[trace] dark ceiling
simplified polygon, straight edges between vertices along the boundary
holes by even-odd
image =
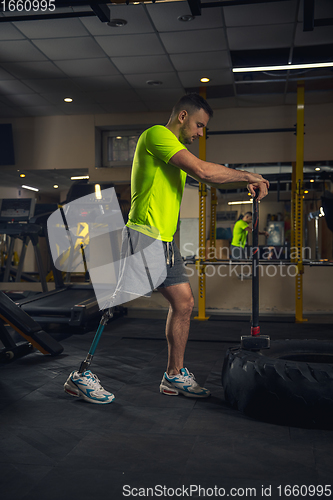
[[[186,22],[179,19],[191,15],[191,8],[198,8],[199,0],[130,4],[72,1],[55,1],[57,7],[54,12],[0,12],[0,117],[159,111],[169,110],[177,98],[187,90],[199,88],[201,77],[208,77],[207,96],[214,108],[290,104],[296,103],[296,83],[300,78],[304,79],[308,103],[324,103],[333,101],[333,68],[267,73],[232,73],[231,67],[294,62],[320,62],[333,60],[333,0],[313,0],[246,1],[234,0],[210,2],[201,1],[201,14]],[[111,20],[122,19],[127,23],[122,26],[110,26],[96,15],[97,6],[104,9]],[[312,29],[304,32],[309,11],[312,16]],[[62,100],[66,97],[72,97],[74,102],[67,104]],[[314,10],[309,5],[314,1]]]
[[[112,3],[102,1],[55,1],[56,11],[0,12],[0,117],[2,121],[17,117],[140,112],[155,111],[169,111],[176,100],[188,90],[196,90],[203,85],[199,80],[203,77],[211,78],[207,86],[207,98],[214,109],[233,107],[256,107],[280,105],[296,105],[297,80],[305,81],[306,104],[323,104],[333,102],[333,68],[271,72],[233,73],[232,67],[310,62],[333,61],[333,0],[250,0],[204,1],[196,0],[167,2]],[[39,176],[40,182],[50,183],[51,172]],[[74,101],[66,105],[64,97],[71,97]],[[56,183],[68,187],[62,178]],[[24,5],[29,8],[29,0]]]

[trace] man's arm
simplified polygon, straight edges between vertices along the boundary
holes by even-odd
[[[247,186],[253,196],[255,196],[255,189],[259,187],[259,192],[258,201],[268,194],[269,182],[260,175],[258,174],[253,174],[249,172],[230,169],[222,165],[208,162],[201,160],[187,150],[181,150],[171,157],[169,163],[183,170],[189,175],[199,181],[214,187],[220,187],[225,188],[224,184],[239,182],[247,183]]]

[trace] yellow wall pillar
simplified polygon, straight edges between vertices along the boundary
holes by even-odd
[[[208,260],[215,261],[217,260],[216,251],[216,222],[217,200],[217,189],[213,187],[211,189],[211,206],[210,229],[210,238],[209,245]]]
[[[303,207],[304,188],[303,179],[304,153],[304,82],[299,82],[297,86],[297,122],[296,145],[296,162],[295,169],[293,164],[294,173],[292,178],[293,192],[293,199],[292,208],[293,216],[292,227],[294,231],[292,238],[292,243],[294,246],[291,251],[295,258],[293,260],[297,266],[298,272],[296,276],[295,297],[295,321],[298,323],[306,321],[303,317],[303,276],[304,272],[303,259],[303,224],[304,220]]]
[[[206,208],[207,188],[206,184],[200,182],[199,185],[199,255],[196,264],[199,278],[198,291],[198,315],[194,319],[201,320],[208,320],[205,309],[206,303],[206,283],[205,266],[203,263],[206,258]],[[204,127],[203,136],[199,138],[199,159],[206,161],[206,129]],[[200,90],[200,95],[204,98],[206,98],[206,88],[202,87]]]

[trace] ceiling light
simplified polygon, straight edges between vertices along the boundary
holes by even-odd
[[[127,21],[123,19],[111,19],[110,22],[106,23],[108,26],[113,27],[122,27],[126,25],[127,23]]]
[[[333,62],[328,62],[324,63],[320,63],[298,64],[291,64],[276,66],[264,66],[236,68],[232,68],[232,72],[244,72],[267,71],[277,71],[281,70],[300,69],[307,69],[318,68],[333,67]]]
[[[182,15],[182,16],[177,17],[178,21],[184,22],[188,22],[191,21],[195,19],[195,16],[191,15]]]
[[[199,80],[204,83],[211,81],[210,80],[210,79],[206,77],[204,77]]]
[[[23,173],[21,173],[20,176],[22,178],[24,178],[26,175]]]
[[[320,210],[320,216],[325,216],[325,213],[323,208],[321,205]]]
[[[153,86],[159,86],[163,84],[163,82],[161,81],[153,80],[149,80],[145,82],[147,83],[146,84]]]
[[[121,136],[117,136],[116,138],[117,140],[121,140],[123,138]]]
[[[64,101],[68,103],[72,102],[74,100],[72,98],[68,97],[63,99],[65,100]]]
[[[316,167],[315,170],[316,171],[320,171],[321,170],[320,167]]]
[[[316,181],[314,179],[310,179],[310,183],[314,183]]]
[[[52,186],[54,187],[52,188],[55,188],[56,189],[60,187],[56,184]]]
[[[32,186],[22,185],[22,188],[28,189],[29,190],[38,192],[39,190],[38,188],[30,187]]]
[[[71,180],[78,180],[89,179],[89,175],[87,176],[75,176],[71,177]]]
[[[304,194],[308,194],[309,192],[310,191],[306,190],[305,189]]]
[[[252,197],[250,200],[242,201],[236,201],[228,202],[228,205],[235,205],[248,204],[252,204],[253,200]]]

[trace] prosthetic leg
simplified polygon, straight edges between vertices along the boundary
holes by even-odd
[[[81,364],[79,369],[79,373],[83,373],[88,369],[90,365],[96,350],[98,344],[104,329],[108,322],[113,316],[113,307],[108,307],[110,308],[106,308],[103,314],[94,338],[88,353],[85,359]]]

